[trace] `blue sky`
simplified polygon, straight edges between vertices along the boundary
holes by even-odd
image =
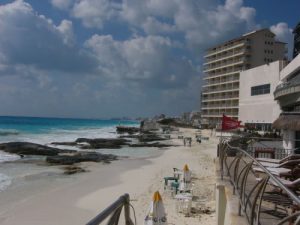
[[[300,20],[298,11],[300,4],[297,0],[284,1],[280,0],[187,0],[59,0],[20,0],[14,1],[0,0],[0,115],[102,118],[122,116],[150,116],[161,113],[177,115],[187,111],[199,110],[199,100],[202,75],[201,71],[204,50],[227,39],[236,37],[251,30],[268,27],[276,34],[278,39],[292,45],[292,29]]]

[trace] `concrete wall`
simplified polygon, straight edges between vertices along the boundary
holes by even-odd
[[[282,69],[283,63],[282,61],[277,61],[272,63],[261,66],[248,70],[244,71],[240,73],[240,88],[239,99],[240,97],[239,106],[239,119],[244,123],[272,123],[276,119],[277,119],[280,113],[280,107],[274,99],[273,93],[280,79],[280,70]],[[251,87],[260,85],[265,84],[270,84],[270,93],[261,95],[251,96]]]
[[[258,32],[254,35],[250,35],[249,37],[251,44],[251,52],[252,52],[250,60],[251,64],[251,67],[256,67],[267,63],[269,62],[264,60],[270,60],[274,62],[278,60],[283,60],[285,56],[285,44],[280,42],[276,42],[275,39],[275,35],[271,32],[268,30],[263,30]]]
[[[299,70],[300,70],[300,55],[299,55],[291,61],[280,73],[280,79],[282,82],[286,81],[287,78],[291,75],[293,75],[293,73]]]

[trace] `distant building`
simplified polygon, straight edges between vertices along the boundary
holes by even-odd
[[[293,32],[294,34],[294,42],[293,57],[294,59],[300,52],[300,23],[298,23],[298,24],[295,28]]]
[[[202,125],[205,121],[207,126],[215,126],[219,124],[223,113],[231,117],[238,119],[239,113],[239,103],[240,81],[240,72],[245,70],[265,64],[284,59],[286,52],[285,43],[279,42],[275,40],[275,35],[267,29],[260,30],[245,34],[242,36],[211,48],[206,51],[203,73],[203,81],[201,100]]]
[[[281,129],[283,134],[283,147],[286,149],[291,149],[300,148],[300,53],[280,72],[280,77],[281,81],[274,92],[275,101],[276,99],[279,103],[282,111],[283,111],[279,118],[273,123],[273,127],[277,129]]]
[[[275,101],[273,93],[280,80],[280,72],[288,62],[279,60],[275,62],[263,65],[247,70],[240,72],[240,81],[239,104],[239,118],[245,125],[246,128],[254,128],[257,130],[268,131],[272,130],[272,123],[277,119],[281,112],[280,107],[276,100]]]
[[[191,112],[186,112],[182,114],[180,118],[181,122],[192,125],[196,126],[200,125],[201,114],[202,113],[197,111],[193,111]]]

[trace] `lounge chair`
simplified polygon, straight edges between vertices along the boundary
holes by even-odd
[[[296,168],[294,167],[300,164],[300,159],[289,159],[291,160],[287,160],[280,164],[276,163],[264,162],[260,162],[264,167],[279,168],[287,168],[291,169]]]
[[[281,177],[287,177],[292,175],[292,170],[290,169],[280,167],[278,168],[267,167],[265,168],[271,172],[269,173],[273,173],[271,174]],[[256,172],[261,173],[265,173],[265,172],[262,168],[258,167],[253,167],[253,171]]]
[[[274,163],[281,164],[289,160],[291,160],[300,159],[300,154],[292,154],[290,155],[289,155],[286,157],[282,159],[278,159],[264,158],[257,158],[255,159],[261,162],[263,162]]]

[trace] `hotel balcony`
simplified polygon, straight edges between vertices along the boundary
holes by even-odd
[[[212,114],[208,113],[206,114],[202,113],[201,117],[204,118],[209,118],[207,117],[212,118],[216,117],[221,118],[223,115],[223,113],[219,114],[219,113]],[[226,116],[233,117],[231,118],[236,118],[238,117],[238,113],[230,114],[231,113],[226,113]]]
[[[235,83],[239,82],[239,76],[233,76],[235,77],[224,78],[217,80],[213,81],[215,80],[206,81],[208,82],[201,87],[203,87],[218,86],[224,84]]]
[[[230,69],[223,71],[217,71],[219,72],[214,71],[210,73],[206,73],[206,76],[202,79],[207,80],[208,80],[222,77],[236,75],[234,74],[239,74],[240,71],[243,70],[242,67],[237,67],[233,69],[228,70]]]
[[[220,85],[220,86],[216,88],[206,87],[204,88],[202,92],[203,94],[212,93],[219,93],[231,91],[239,91],[239,85],[228,86],[224,86],[226,87]]]
[[[249,54],[252,52],[248,49],[247,49],[242,48],[237,50],[225,51],[225,52],[221,54],[215,55],[212,57],[207,58],[205,63],[204,64],[204,65],[208,65],[214,63],[221,62],[221,61],[230,59],[236,57],[238,57]]]
[[[202,98],[202,102],[214,102],[216,101],[237,100],[239,99],[239,96],[237,95],[223,95],[219,96],[203,96]]]
[[[203,72],[205,73],[222,69],[228,67],[233,67],[238,65],[245,64],[248,60],[248,58],[246,57],[239,57],[241,58],[230,60],[226,60],[226,62],[218,63],[214,64],[216,65],[211,64],[206,66],[205,67]]]
[[[222,45],[218,47],[211,49],[209,49],[204,57],[207,58],[217,54],[219,54],[226,51],[232,50],[234,49],[243,47],[250,44],[250,42],[249,41],[241,40],[240,41],[236,41]]]
[[[212,104],[212,105],[210,104],[201,106],[202,109],[222,109],[237,108],[238,110],[239,106],[238,103],[236,104]]]

